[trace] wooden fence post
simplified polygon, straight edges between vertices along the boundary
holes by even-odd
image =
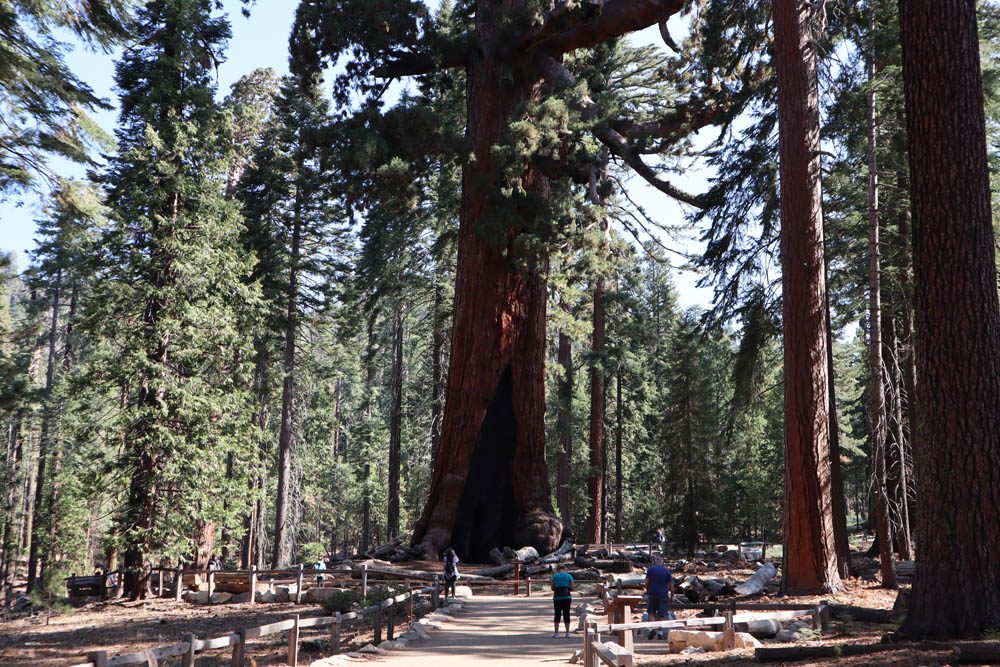
[[[394,638],[394,632],[396,609],[396,605],[394,600],[390,600],[389,603],[387,617],[387,640],[392,641]]]
[[[299,644],[299,636],[300,632],[299,625],[299,615],[295,614],[293,617],[294,624],[288,633],[287,664],[291,667],[297,667]]]
[[[440,588],[439,580],[437,576],[435,576],[434,585],[431,592],[432,600],[432,610],[438,609],[439,605]]]
[[[174,597],[175,601],[180,601],[183,587],[183,577],[181,568],[177,568],[175,571],[174,592]]]
[[[519,596],[520,580],[520,561],[516,558],[512,561],[514,568],[514,596]]]
[[[107,667],[107,651],[103,650],[87,653],[87,661],[94,663],[95,667]]]
[[[409,581],[407,585],[408,589],[407,604],[406,609],[407,617],[406,621],[407,625],[412,624],[413,620],[414,602],[414,596],[412,586]]]
[[[214,594],[215,590],[215,570],[210,570],[208,574],[208,593],[209,601],[211,604],[211,599]]]
[[[362,597],[367,599],[368,585],[368,564],[364,563],[362,566]]]
[[[331,649],[333,653],[338,653],[340,650],[341,629],[342,621],[340,612],[336,612],[334,622],[331,626]]]
[[[257,573],[257,571],[255,563],[250,567],[249,584],[249,604],[254,605],[256,602]]]
[[[232,657],[231,662],[231,667],[243,667],[245,654],[246,629],[240,629],[237,633],[239,637],[237,643],[233,645]]]
[[[296,583],[296,594],[295,603],[300,604],[302,600],[303,576],[303,565],[301,562],[298,566],[298,571]]]
[[[164,591],[164,571],[161,567],[158,571],[158,588],[157,597],[162,599]]]
[[[376,610],[374,616],[373,639],[373,644],[377,647],[382,641],[382,633],[383,611],[382,603],[380,602],[376,605]]]
[[[195,634],[190,634],[188,642],[188,650],[182,658],[182,667],[194,667],[197,639]]]
[[[530,576],[526,576],[526,597],[531,597],[531,592],[532,585]]]
[[[731,610],[726,610],[724,617],[725,619],[723,629],[723,650],[727,651],[735,648],[735,631],[733,623],[733,614]]]

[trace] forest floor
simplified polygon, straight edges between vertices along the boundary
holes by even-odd
[[[107,650],[110,656],[184,641],[192,632],[200,637],[220,636],[237,629],[286,619],[297,613],[304,617],[326,615],[320,605],[270,604],[225,604],[206,606],[156,599],[136,602],[122,601],[91,603],[70,613],[53,614],[47,626],[44,614],[0,622],[0,666],[62,667],[83,662],[88,651]],[[461,647],[459,639],[468,644],[463,664],[471,663],[470,656],[489,657],[491,649],[503,653],[509,647],[525,646],[528,654],[520,656],[520,664],[561,662],[582,644],[579,634],[555,645],[557,655],[552,655],[550,604],[546,596],[523,598],[483,597],[477,587],[477,596],[455,623],[437,632],[437,641]],[[666,642],[638,639],[636,645],[639,664],[651,666],[681,664],[707,665],[754,665],[752,651],[733,651],[726,654],[668,655]],[[815,602],[827,598],[843,604],[890,609],[897,593],[879,588],[876,582],[850,580],[845,591],[835,596],[809,597],[770,597],[773,602]],[[830,665],[935,665],[948,664],[949,655],[908,651],[798,663]],[[835,622],[831,633],[817,643],[876,643],[888,626]],[[283,665],[286,647],[284,633],[248,642],[247,653],[256,665]],[[325,631],[305,630],[302,637],[300,665],[329,654]],[[409,665],[404,658],[423,656],[423,664],[430,664],[428,651],[433,649],[434,636],[429,642],[416,642],[385,660],[387,665]],[[372,640],[370,627],[345,631],[344,648],[356,648]],[[199,656],[198,664],[228,664],[228,650],[206,653],[207,662]],[[717,576],[743,577],[747,572],[735,569],[731,572],[717,570]],[[487,661],[498,666],[498,654]]]

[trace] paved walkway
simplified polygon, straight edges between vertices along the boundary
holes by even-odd
[[[570,638],[552,639],[552,603],[550,597],[531,597],[476,596],[462,601],[465,607],[441,628],[433,631],[430,639],[412,642],[405,648],[380,658],[379,662],[391,667],[456,667],[472,664],[488,664],[493,667],[566,663],[575,649],[582,649],[583,641],[580,632],[571,632]],[[571,620],[571,630],[575,629],[578,621],[574,616]]]

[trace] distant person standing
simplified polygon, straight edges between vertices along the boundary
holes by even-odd
[[[652,566],[647,569],[645,582],[648,599],[647,611],[649,620],[666,620],[670,617],[669,606],[673,598],[673,579],[671,571],[664,566],[663,558],[659,556],[654,556]],[[652,639],[656,631],[650,630],[648,637]],[[658,635],[663,638],[662,631]]]
[[[562,617],[565,627],[565,637],[570,637],[570,609],[572,601],[572,594],[574,579],[566,570],[565,565],[559,564],[551,579],[551,585],[553,592],[554,616],[554,627],[553,638],[558,638],[560,617]]]
[[[445,585],[445,598],[447,600],[449,587],[453,598],[455,595],[455,585],[459,574],[457,568],[459,559],[453,548],[448,548],[443,557],[444,566],[443,570]]]

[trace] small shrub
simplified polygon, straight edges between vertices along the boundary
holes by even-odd
[[[361,603],[362,599],[360,592],[356,591],[344,590],[346,591],[335,591],[324,603],[324,607],[327,612],[332,613],[346,613],[351,612],[355,605]]]
[[[369,607],[389,598],[394,596],[404,589],[390,586],[372,586],[368,588],[367,595],[362,602],[362,607]]]

